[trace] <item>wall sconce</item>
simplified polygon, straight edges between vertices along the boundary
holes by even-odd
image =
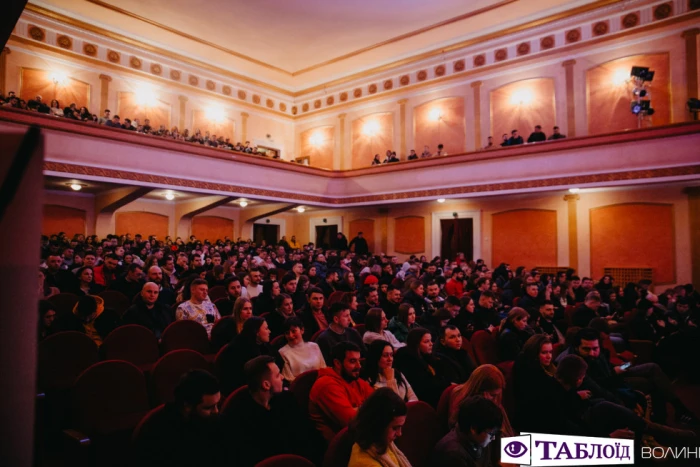
[[[136,104],[145,107],[155,107],[157,99],[154,91],[151,87],[141,86],[136,88],[135,92],[134,92]]]
[[[627,83],[627,82],[629,78],[629,72],[625,70],[621,69],[619,69],[614,72],[611,79],[614,86],[621,86]]]
[[[364,123],[362,130],[363,134],[366,136],[372,137],[378,134],[380,127],[379,123],[375,120],[374,120]]]
[[[67,82],[68,78],[67,75],[59,71],[55,71],[50,73],[49,77],[55,86],[63,85]]]
[[[534,96],[532,92],[528,89],[521,89],[514,92],[511,96],[510,103],[513,105],[529,105],[532,101]]]
[[[429,111],[428,117],[430,121],[438,121],[442,119],[442,114],[440,109],[438,108],[434,108]]]
[[[321,146],[324,142],[324,138],[320,131],[318,131],[311,135],[308,142],[314,146]]]

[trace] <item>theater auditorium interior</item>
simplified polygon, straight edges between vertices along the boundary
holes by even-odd
[[[557,452],[570,465],[585,465],[593,458],[638,465],[698,465],[700,455],[700,197],[700,1],[696,0],[279,0],[194,2],[181,0],[5,0],[0,17],[0,205],[3,313],[0,343],[0,467],[127,466],[361,467],[502,466],[502,452],[533,462],[536,448],[518,453],[507,439],[525,432],[634,441],[631,452],[610,454],[601,444]]]

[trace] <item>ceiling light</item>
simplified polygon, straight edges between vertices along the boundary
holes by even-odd
[[[82,189],[82,185],[77,183],[72,183],[71,185],[70,183],[70,188],[75,191],[79,191]]]
[[[578,188],[570,188],[568,191],[573,194],[580,192],[580,189]]]
[[[171,201],[175,199],[175,194],[171,191],[166,191],[164,195],[167,200]]]
[[[59,71],[55,71],[50,73],[49,77],[52,82],[56,85],[64,85],[68,78],[66,74]]]
[[[440,198],[436,200],[438,201],[436,202],[441,203],[443,203],[447,200],[444,198]]]
[[[377,120],[367,121],[363,126],[362,131],[364,135],[372,137],[378,134],[380,127],[379,122],[375,121]]]
[[[301,213],[305,212],[305,208],[301,206],[297,207],[296,210],[300,213]]]
[[[442,116],[441,111],[440,109],[436,108],[432,109],[431,109],[428,115],[430,121],[436,121],[440,120]]]
[[[240,201],[239,203],[240,207],[244,208],[245,207],[249,204],[248,203],[247,201]]]
[[[532,92],[528,89],[521,89],[514,92],[511,96],[511,104],[516,105],[527,105],[531,103],[534,97]]]

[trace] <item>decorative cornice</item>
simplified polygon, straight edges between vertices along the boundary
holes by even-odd
[[[100,79],[98,80],[110,82],[112,81],[112,77],[108,75],[104,74],[100,74],[98,78]]]
[[[576,64],[576,60],[572,59],[568,59],[570,60],[565,60],[562,64],[563,67],[571,67],[575,65]]]
[[[580,195],[576,194],[566,194],[568,195],[564,195],[563,200],[569,202],[574,202],[580,200]]]
[[[681,37],[685,39],[693,37],[700,35],[700,28],[692,28],[682,32]]]

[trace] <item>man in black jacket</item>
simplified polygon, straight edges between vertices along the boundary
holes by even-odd
[[[539,306],[539,319],[540,317],[539,325],[542,332],[550,336],[552,344],[563,343],[565,342],[565,338],[563,334],[554,323],[554,317],[555,311],[553,303],[551,300],[546,300]]]
[[[511,135],[511,136],[508,141],[508,146],[519,145],[523,144],[524,142],[522,136],[520,136],[517,129],[516,130],[512,130]]]
[[[500,321],[497,310],[494,307],[494,294],[490,291],[484,291],[481,295],[475,310],[473,319],[475,331],[481,330],[485,330],[492,332],[499,327]]]
[[[143,282],[142,281],[144,273],[142,267],[135,263],[129,264],[129,266],[125,275],[118,278],[112,283],[110,284],[109,289],[118,291],[124,294],[129,300],[133,300],[136,295],[141,291]]]
[[[354,251],[356,255],[367,255],[369,252],[368,244],[366,240],[363,236],[363,232],[358,232],[357,236],[351,240],[350,244],[348,245],[348,249],[352,250],[353,244],[355,247]]]
[[[534,132],[531,133],[527,141],[529,143],[542,142],[547,140],[546,136],[544,132],[542,132],[542,129],[540,125],[536,125],[535,128]]]
[[[154,332],[156,338],[160,339],[163,331],[173,320],[172,312],[166,305],[158,301],[159,295],[159,286],[153,282],[147,282],[143,287],[140,294],[136,299],[133,305],[128,308],[122,318],[123,324],[137,324],[145,327]]]
[[[438,371],[441,371],[445,378],[456,384],[461,384],[467,381],[475,367],[467,351],[462,349],[462,337],[458,328],[452,325],[448,325],[439,329],[439,345],[437,349],[436,354],[440,362]]]

